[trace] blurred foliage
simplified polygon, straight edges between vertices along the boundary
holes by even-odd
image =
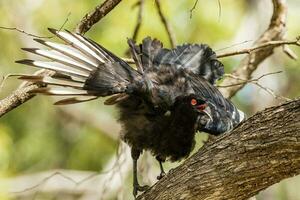
[[[101,171],[107,162],[117,149],[117,142],[89,124],[79,124],[75,121],[68,119],[57,111],[58,108],[52,105],[54,101],[51,97],[42,96],[33,99],[1,118],[0,125],[0,177],[11,177],[22,174],[58,168],[84,170]],[[192,42],[199,43],[206,43],[216,50],[229,47],[236,43],[235,38],[239,29],[246,26],[251,32],[252,27],[248,27],[244,20],[251,9],[251,1],[221,0],[221,14],[219,10],[218,1],[208,1],[200,0],[190,19],[190,11],[195,1],[175,1],[167,0],[162,2],[162,7],[175,33],[178,43]],[[0,0],[0,26],[11,27],[16,27],[40,36],[46,36],[50,35],[46,28],[49,27],[60,28],[70,13],[64,28],[73,30],[81,18],[98,4],[99,0],[82,1],[60,0]],[[86,35],[114,52],[118,55],[123,56],[127,49],[126,39],[132,36],[137,17],[137,8],[133,6],[135,1],[125,0],[119,5],[112,12],[90,30]],[[32,47],[38,45],[28,36],[15,31],[0,30],[1,51],[0,66],[0,73],[4,75],[11,73],[33,73],[35,69],[14,64],[15,60],[32,56],[21,51],[20,47]],[[300,72],[299,61],[292,61],[279,50],[272,59],[284,72],[277,78],[271,77],[269,81],[278,83],[274,89],[277,93],[290,98],[300,96],[299,85]],[[153,1],[146,1],[146,5],[141,30],[139,34],[138,41],[149,35],[160,39],[169,48],[169,42],[168,37],[158,16]],[[256,105],[263,101],[265,107],[279,102],[274,100],[268,101],[257,99],[257,90],[252,87],[245,87],[234,99],[241,109],[246,111],[250,115],[255,111]],[[300,4],[299,0],[289,0],[288,33],[286,38],[293,39],[300,33],[300,28],[298,24]],[[100,113],[117,118],[117,111],[113,108],[103,106],[98,100],[81,105],[67,106],[72,109],[78,107],[93,118]],[[21,82],[13,78],[6,81],[0,93],[0,97],[3,98],[12,92]],[[225,63],[226,72],[230,72],[241,60],[242,56],[238,56],[221,60]],[[277,199],[288,199],[282,186],[276,193]],[[197,139],[197,150],[201,145],[206,135],[198,134]],[[240,44],[222,51],[227,51],[241,48]],[[300,48],[292,47],[296,54],[300,57]],[[276,71],[278,67],[269,66],[268,71]],[[239,43],[250,39],[245,34]],[[170,168],[174,164],[166,164]],[[264,20],[269,21],[268,16]],[[81,112],[75,113],[80,116]]]

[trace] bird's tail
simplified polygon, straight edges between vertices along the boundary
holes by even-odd
[[[50,95],[68,96],[68,98],[61,100],[55,104],[68,104],[91,100],[100,97],[118,94],[107,102],[113,103],[118,99],[125,96],[129,85],[133,83],[140,75],[137,71],[132,68],[124,61],[103,47],[93,41],[78,34],[67,31],[58,31],[54,29],[49,29],[49,31],[61,39],[64,43],[57,43],[49,41],[45,41],[40,39],[33,39],[49,49],[27,48],[22,49],[48,59],[48,61],[41,61],[24,59],[16,62],[44,69],[47,69],[55,72],[54,76],[37,76],[39,75],[23,76],[19,78],[36,83],[44,84],[48,87],[42,87],[31,91],[34,93],[40,93]]]

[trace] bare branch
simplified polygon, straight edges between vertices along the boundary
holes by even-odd
[[[0,29],[8,30],[12,31],[16,31],[31,37],[39,38],[43,39],[44,38],[50,38],[53,36],[40,36],[30,33],[27,32],[21,29],[14,27],[8,27],[0,26]]]
[[[238,127],[232,131],[222,135],[208,142],[196,153],[186,160],[183,164],[176,168],[171,170],[166,176],[138,198],[139,199],[155,200],[162,199],[178,199],[217,200],[228,199],[243,200],[251,197],[255,195],[260,191],[286,178],[294,176],[300,173],[300,99],[296,99],[285,103],[281,105],[269,108],[252,116]]]
[[[260,77],[254,79],[250,79],[248,80],[237,77],[231,74],[226,74],[223,76],[228,77],[234,79],[239,80],[239,82],[234,84],[235,85],[219,85],[216,87],[223,88],[231,87],[248,83],[251,83],[259,87],[271,95],[276,99],[284,100],[284,101],[288,100],[292,100],[290,99],[280,95],[275,94],[275,92],[271,89],[267,87],[266,87],[259,83],[259,80],[267,76],[281,73],[283,71],[279,71],[277,72],[273,72],[261,75]]]
[[[5,83],[7,80],[8,79],[12,77],[19,77],[24,75],[26,74],[8,74],[4,76],[3,76],[1,81],[0,82],[0,93],[1,93]]]
[[[49,39],[54,37],[52,36],[40,36],[30,33],[27,32],[21,29],[14,27],[8,27],[0,26],[0,29],[8,30],[12,31],[16,31],[31,37],[43,39],[47,38]],[[69,16],[72,14],[70,13],[69,12],[66,19],[60,27],[59,30],[63,29],[63,28],[68,21],[69,20]]]
[[[284,35],[286,30],[286,21],[287,11],[286,0],[272,0],[273,4],[273,13],[269,27],[267,29],[254,44],[257,46],[273,41],[278,41],[283,40]],[[272,45],[255,51],[250,54],[243,59],[238,67],[232,74],[237,77],[244,79],[250,79],[252,74],[256,69],[262,61],[263,61],[273,53],[273,49],[277,46]],[[237,85],[233,87],[227,88],[220,88],[220,90],[225,97],[230,98],[239,90],[244,87],[246,83],[241,85]],[[224,85],[230,85],[234,84],[239,81],[234,79],[229,78],[225,78],[223,82]]]
[[[294,40],[290,41],[271,41],[260,44],[254,47],[241,50],[231,52],[220,54],[217,55],[218,58],[228,57],[231,56],[245,54],[250,54],[255,52],[256,51],[270,48],[274,48],[282,45],[286,46],[287,45],[293,45],[300,46],[300,37],[298,37]]]
[[[192,18],[193,12],[195,10],[198,3],[198,0],[195,0],[194,4],[190,10],[190,18]]]
[[[217,0],[219,9],[218,14],[218,21],[222,20],[221,19],[222,14],[222,10],[221,1],[219,0]],[[190,20],[192,17],[194,9],[195,10],[198,3],[198,0],[195,0],[195,1],[192,7],[189,12],[190,12]]]
[[[71,14],[71,12],[69,12],[65,20],[61,26],[60,25],[59,31],[61,31],[65,25],[66,25],[69,20],[69,18]]]
[[[143,13],[144,9],[144,0],[139,0],[131,7],[133,8],[137,6],[138,6],[139,10],[138,9],[137,21],[134,30],[132,38],[133,41],[136,41],[137,39],[138,33],[139,33],[142,22]],[[126,62],[130,64],[135,64],[134,60],[130,58],[125,58]],[[131,48],[130,47],[126,50],[125,54],[126,56],[130,56],[132,52]]]
[[[7,113],[13,109],[26,102],[36,95],[31,94],[30,91],[39,87],[41,87],[39,85],[31,84],[30,85],[26,85],[23,87],[21,87],[16,90],[9,96],[5,98],[0,101],[0,117]],[[45,70],[41,70],[35,75],[51,75],[54,73],[51,71]]]
[[[134,32],[132,38],[135,42],[136,40],[138,35],[142,22],[142,18],[144,7],[144,0],[139,0],[138,3],[139,8],[137,20],[136,27],[135,25]]]
[[[116,6],[122,1],[120,0],[106,0],[104,3],[98,6],[91,12],[85,15],[79,23],[76,28],[76,32],[80,34],[85,34],[92,26],[98,22],[112,10]]]
[[[168,35],[171,46],[173,49],[176,45],[176,41],[175,36],[172,30],[170,25],[167,20],[162,11],[161,6],[160,0],[155,0],[156,7],[162,23],[163,23],[163,24]]]
[[[232,45],[217,49],[213,50],[216,52],[222,51],[226,49],[227,49],[240,45],[245,44],[253,41],[251,40],[247,40],[233,44]]]

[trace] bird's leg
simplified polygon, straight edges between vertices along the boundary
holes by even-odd
[[[158,181],[159,180],[163,178],[166,174],[163,168],[163,166],[162,162],[165,162],[165,158],[159,157],[161,156],[156,156],[157,161],[158,160],[160,167],[161,172],[159,176],[157,176]]]
[[[140,155],[140,151],[138,150],[133,149],[131,150],[131,154],[133,161],[133,194],[136,199],[137,193],[138,195],[138,191],[144,191],[148,189],[150,187],[146,185],[144,186],[140,186],[138,182],[137,171],[137,161]]]

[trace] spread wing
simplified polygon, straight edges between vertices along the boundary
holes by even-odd
[[[59,38],[62,41],[59,43],[37,39],[34,40],[48,48],[22,48],[25,50],[48,60],[32,60],[24,59],[15,62],[54,71],[56,75],[51,77],[37,76],[22,76],[21,79],[41,84],[45,84],[48,86],[33,90],[32,93],[40,93],[50,95],[58,95],[67,97],[68,98],[58,102],[57,104],[66,104],[82,102],[105,96],[117,95],[117,97],[124,97],[124,93],[128,92],[128,88],[140,74],[124,61],[102,46],[87,38],[78,34],[67,31],[60,31],[50,28],[49,31]],[[112,104],[114,98],[115,102],[120,98],[113,97],[108,103]]]
[[[224,67],[222,63],[217,60],[216,55],[208,45],[202,44],[184,44],[177,47],[173,49],[169,49],[163,48],[162,44],[159,40],[148,37],[142,41],[142,44],[138,45],[131,45],[131,46],[139,57],[135,59],[139,62],[141,62],[141,64],[145,70],[153,67],[170,66],[178,68],[183,68],[200,76],[204,78],[212,84],[223,76],[224,72]]]

